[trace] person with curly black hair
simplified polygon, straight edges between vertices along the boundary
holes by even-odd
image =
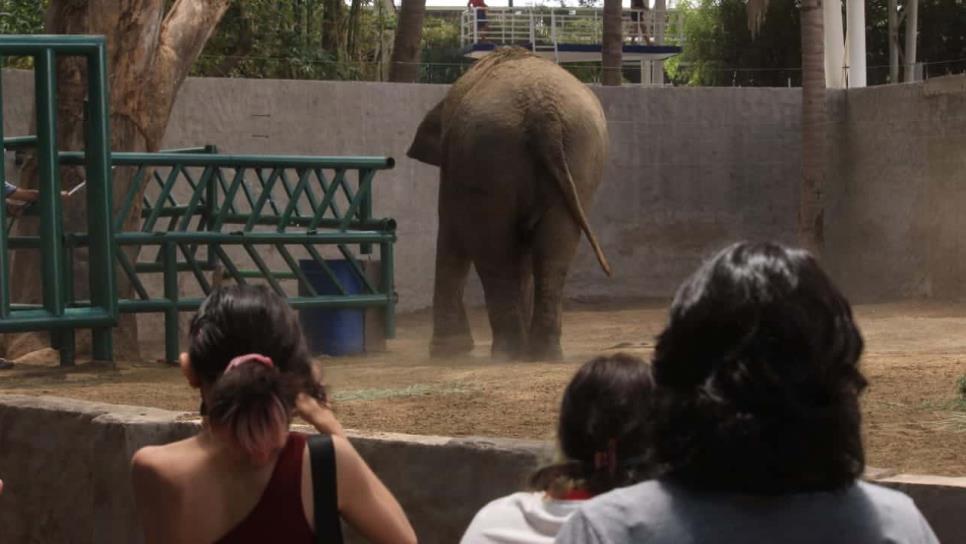
[[[605,494],[585,504],[560,531],[557,543],[676,543],[680,542],[807,543],[934,543],[938,540],[910,498],[901,493],[858,480],[865,468],[858,397],[867,384],[857,365],[864,345],[849,304],[809,253],[770,243],[738,243],[718,253],[681,286],[672,305],[669,324],[659,336],[653,360],[656,403],[652,415],[656,460],[664,466],[663,477]]]

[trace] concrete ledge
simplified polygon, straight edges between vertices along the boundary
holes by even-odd
[[[194,415],[148,408],[103,404],[52,397],[0,395],[0,473],[5,485],[0,501],[0,534],[3,542],[131,543],[141,541],[130,487],[129,459],[143,445],[167,443],[197,433],[199,421]],[[400,501],[423,543],[456,543],[476,511],[488,501],[520,489],[529,473],[552,454],[552,445],[546,442],[488,438],[456,438],[380,433],[349,432],[352,443]],[[956,542],[966,531],[966,478],[912,475],[890,475],[870,469],[875,482],[901,490],[913,498],[943,542]],[[348,542],[362,541],[349,533]]]
[[[129,461],[135,451],[144,445],[161,444],[185,438],[197,432],[200,421],[193,415],[149,408],[103,404],[59,398],[0,395],[0,476],[4,481],[4,493],[0,497],[0,542],[141,543],[130,483]],[[490,500],[518,489],[532,469],[552,453],[550,443],[499,439],[456,438],[380,433],[350,432],[351,442],[399,500],[423,543],[456,543],[477,510]],[[349,542],[362,541],[347,532]],[[295,426],[297,430],[310,431],[308,427]]]

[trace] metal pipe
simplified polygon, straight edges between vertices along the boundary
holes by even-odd
[[[9,262],[8,245],[7,240],[9,233],[9,227],[7,226],[6,207],[5,202],[0,208],[0,320],[9,318],[10,313]],[[0,82],[0,140],[6,145],[6,140],[3,135],[2,92],[2,82]],[[6,182],[5,169],[5,152],[0,149],[0,177]]]
[[[167,362],[176,362],[179,355],[179,342],[178,309],[177,305],[179,298],[176,267],[177,263],[176,247],[174,243],[165,243],[162,247],[164,257],[163,261],[165,268],[163,279],[164,295],[169,304],[164,310],[165,329],[164,333],[165,343],[165,355]]]
[[[247,243],[272,244],[277,243],[300,244],[358,244],[366,242],[377,243],[389,241],[394,242],[396,237],[394,233],[370,231],[355,231],[324,233],[276,233],[268,232],[228,233],[197,231],[185,232],[173,231],[171,232],[128,232],[116,233],[115,238],[118,245],[154,245],[172,241],[177,243],[194,242],[215,243],[221,245],[239,245]]]
[[[40,211],[40,232],[42,259],[42,282],[43,302],[45,309],[53,315],[62,315],[65,309],[64,288],[61,275],[63,264],[61,199],[59,195],[60,183],[57,149],[56,57],[53,49],[47,48],[42,53],[35,56],[36,121],[39,140],[37,157],[40,195],[37,203]]]
[[[343,157],[329,156],[254,155],[233,155],[193,153],[158,153],[114,152],[111,156],[112,164],[119,166],[145,165],[154,166],[197,166],[261,168],[288,167],[367,169],[385,170],[393,168],[396,162],[390,157],[374,157],[352,156]],[[65,151],[59,154],[62,164],[83,164],[83,152]]]

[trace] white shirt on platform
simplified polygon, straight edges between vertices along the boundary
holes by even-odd
[[[551,544],[562,526],[584,501],[578,500],[556,500],[548,498],[544,492],[520,492],[491,501],[477,513],[464,535],[460,544]]]

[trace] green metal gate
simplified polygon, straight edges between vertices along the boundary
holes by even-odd
[[[7,312],[0,320],[0,333],[30,330],[58,330],[63,364],[73,364],[73,330],[95,326],[95,359],[111,359],[110,327],[116,324],[118,313],[159,312],[165,316],[165,359],[175,361],[179,351],[178,312],[196,310],[212,288],[209,278],[216,271],[239,283],[263,281],[297,308],[377,308],[383,312],[387,338],[394,335],[395,294],[393,281],[395,226],[393,219],[373,217],[372,184],[377,171],[393,168],[392,158],[222,155],[212,146],[158,153],[107,153],[106,108],[88,108],[88,144],[84,152],[56,152],[55,123],[38,124],[38,137],[6,138],[5,147],[36,146],[47,166],[40,170],[42,205],[36,210],[44,226],[38,236],[9,237],[10,248],[39,249],[44,256],[45,294],[43,309],[9,304],[7,249],[8,232],[0,234],[0,287]],[[89,231],[64,233],[60,216],[58,165],[81,165],[87,172]],[[73,253],[81,247],[90,251],[91,300],[75,300],[71,291]],[[339,292],[334,295],[320,295],[301,271],[300,258],[320,267]],[[328,266],[326,256],[346,260],[363,290],[352,295]],[[41,71],[38,63],[37,79],[38,105],[45,99],[45,116],[55,111],[52,70]],[[110,185],[112,174],[119,178],[130,176],[132,181],[115,214],[111,218]],[[79,36],[30,38],[50,48],[65,47],[60,41],[82,41]],[[118,298],[115,273],[131,288],[132,296]],[[136,229],[125,229],[125,219],[140,206],[140,222]],[[21,49],[7,49],[9,38],[0,37],[0,55],[20,54]],[[84,37],[98,53],[103,62],[103,39]],[[92,137],[105,136],[98,146],[91,145]],[[96,148],[102,164],[91,158]],[[369,260],[377,247],[377,261]],[[0,211],[0,225],[7,224]],[[52,302],[48,309],[48,285]],[[98,91],[106,104],[102,86]]]
[[[0,235],[0,333],[32,330],[69,331],[79,328],[91,328],[93,333],[92,347],[94,359],[112,359],[111,328],[117,324],[118,306],[115,283],[114,256],[111,222],[111,192],[108,184],[110,159],[105,38],[92,36],[0,36],[0,56],[31,56],[34,63],[37,138],[36,143],[40,197],[36,207],[41,218],[39,233],[34,240],[42,255],[43,296],[40,307],[14,305],[11,301],[9,280],[10,262],[8,250],[12,245],[6,228]],[[63,223],[60,196],[60,177],[57,141],[56,60],[63,56],[80,56],[86,60],[88,79],[87,121],[84,150],[80,157],[90,182],[86,192],[87,222],[86,236],[90,253],[90,299],[84,304],[70,304],[66,280],[69,273],[65,260]],[[5,206],[0,206],[0,225],[6,225]],[[5,170],[4,157],[0,156],[0,177]],[[66,353],[61,364],[70,364],[70,353]]]

